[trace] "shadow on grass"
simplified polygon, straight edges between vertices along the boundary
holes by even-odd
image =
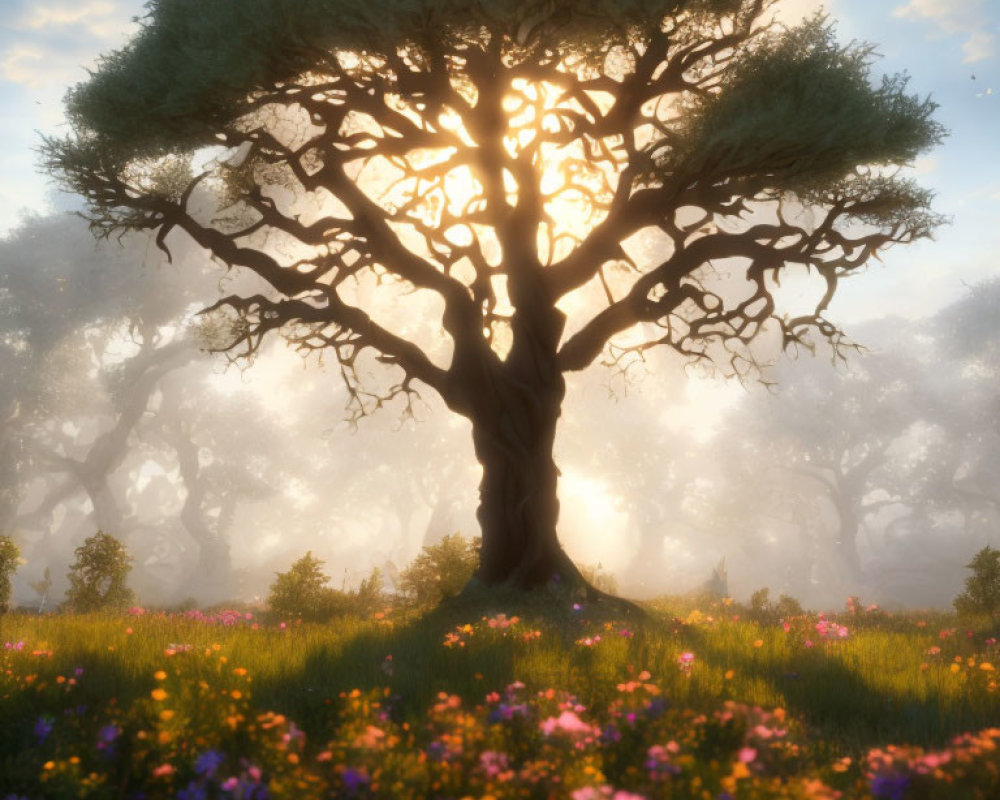
[[[736,653],[722,647],[709,636],[699,635],[699,645],[705,658],[733,669],[745,679],[758,680],[770,686],[775,694],[784,698],[784,706],[791,716],[806,722],[809,738],[818,748],[827,747],[837,755],[859,755],[871,748],[894,744],[911,744],[933,748],[943,747],[956,734],[996,725],[997,703],[977,704],[971,696],[950,698],[931,693],[922,698],[912,691],[889,692],[873,685],[847,663],[824,650],[821,645],[776,661],[759,657],[743,648]]]

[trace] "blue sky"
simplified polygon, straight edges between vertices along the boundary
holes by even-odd
[[[847,322],[890,314],[912,317],[925,315],[960,297],[971,283],[1000,273],[1000,159],[996,156],[1000,135],[1000,0],[829,0],[821,5],[837,20],[840,39],[874,41],[883,57],[875,71],[891,73],[908,71],[913,92],[931,95],[940,106],[938,117],[952,132],[946,142],[914,165],[921,181],[938,193],[936,209],[954,220],[933,241],[891,251],[865,275],[845,284],[831,312],[838,321]],[[143,0],[4,0],[0,5],[0,235],[18,224],[22,214],[53,209],[53,192],[46,178],[36,172],[34,148],[39,144],[39,132],[58,133],[62,129],[61,100],[67,88],[86,77],[86,68],[93,68],[100,54],[121,46],[136,29],[133,18],[143,12]],[[821,7],[817,0],[783,0],[778,7],[788,20]]]

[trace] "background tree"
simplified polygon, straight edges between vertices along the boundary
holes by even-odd
[[[987,546],[978,552],[967,566],[974,573],[966,579],[966,590],[955,598],[954,607],[959,614],[968,615],[987,614],[995,618],[1000,614],[1000,551]]]
[[[17,566],[20,555],[20,550],[10,536],[0,536],[0,616],[8,612],[12,591],[12,578]]]
[[[216,302],[218,349],[253,357],[267,334],[280,330],[298,350],[335,356],[359,417],[395,400],[407,405],[421,384],[437,392],[451,410],[470,419],[476,456],[483,467],[478,516],[483,538],[477,577],[485,584],[539,585],[559,575],[566,586],[585,583],[556,539],[558,469],[551,453],[568,373],[588,367],[606,348],[619,366],[659,345],[753,378],[764,346],[844,342],[840,330],[824,314],[839,284],[884,248],[927,236],[939,219],[928,210],[929,193],[891,172],[941,139],[931,103],[908,94],[901,76],[870,83],[871,46],[838,44],[822,17],[789,31],[769,23],[770,0],[621,0],[582,5],[571,0],[356,2],[321,0],[307,3],[153,0],[139,35],[68,96],[72,134],[45,142],[47,167],[90,202],[94,230],[155,229],[162,248],[190,239],[228,267],[242,267],[260,278],[260,289]],[[791,273],[816,275],[825,291],[810,308],[780,308],[773,288]],[[416,313],[387,321],[381,302],[394,291],[410,294],[411,309],[434,309],[445,336],[425,337]],[[379,389],[368,376],[377,361],[390,368],[392,383]],[[638,233],[656,235],[655,247],[632,246]]]
[[[101,611],[123,610],[135,602],[134,593],[125,585],[133,562],[124,545],[114,537],[99,530],[75,550],[76,560],[71,566],[68,576],[70,587],[66,595],[66,604],[69,609],[78,613]]]

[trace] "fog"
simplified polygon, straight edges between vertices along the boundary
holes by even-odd
[[[231,364],[225,355],[205,352],[220,321],[196,313],[248,277],[227,272],[181,242],[171,242],[172,263],[143,236],[96,244],[79,218],[61,215],[27,220],[0,242],[0,533],[12,534],[26,561],[15,577],[15,603],[42,605],[34,585],[50,570],[47,608],[61,600],[74,548],[99,528],[123,540],[135,559],[130,583],[145,605],[261,600],[275,575],[311,549],[338,585],[353,585],[378,566],[391,590],[394,577],[421,549],[451,533],[478,536],[475,514],[480,470],[472,451],[470,427],[427,390],[412,408],[390,405],[350,422],[348,396],[336,361],[304,360],[276,336],[251,364]],[[573,560],[615,575],[622,595],[640,598],[695,590],[725,558],[729,593],[740,600],[764,585],[815,608],[839,607],[849,594],[890,607],[947,607],[961,587],[972,553],[1000,538],[1000,280],[975,286],[957,303],[923,319],[881,318],[851,325],[847,333],[866,349],[841,362],[825,349],[776,358],[746,385],[696,368],[672,353],[653,354],[627,371],[599,365],[569,378],[555,455],[562,472],[560,537]],[[436,327],[434,302],[407,296],[388,299],[379,311],[447,363],[450,345]],[[357,292],[382,296],[383,287],[359,286]]]

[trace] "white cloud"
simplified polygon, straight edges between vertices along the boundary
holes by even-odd
[[[962,47],[965,56],[963,63],[970,63],[991,58],[996,52],[996,36],[983,31],[979,31],[972,34]]]
[[[93,33],[93,26],[98,19],[114,15],[116,11],[115,5],[107,0],[96,0],[89,3],[51,2],[31,7],[16,26],[25,29],[39,30],[45,28],[81,24]]]
[[[83,68],[93,66],[99,55],[121,46],[136,27],[131,20],[141,9],[142,0],[91,0],[84,2],[69,0],[45,0],[41,2],[22,3],[19,8],[13,4],[0,13],[5,34],[0,37],[0,79],[36,90],[58,86],[62,88],[84,78]]]
[[[983,29],[990,27],[989,7],[994,0],[963,0],[959,3],[952,0],[910,0],[904,5],[898,6],[892,11],[894,17],[928,21],[936,26],[941,34],[952,36],[963,36],[967,37],[961,48],[965,55],[964,64],[991,58],[996,55],[996,37]]]

